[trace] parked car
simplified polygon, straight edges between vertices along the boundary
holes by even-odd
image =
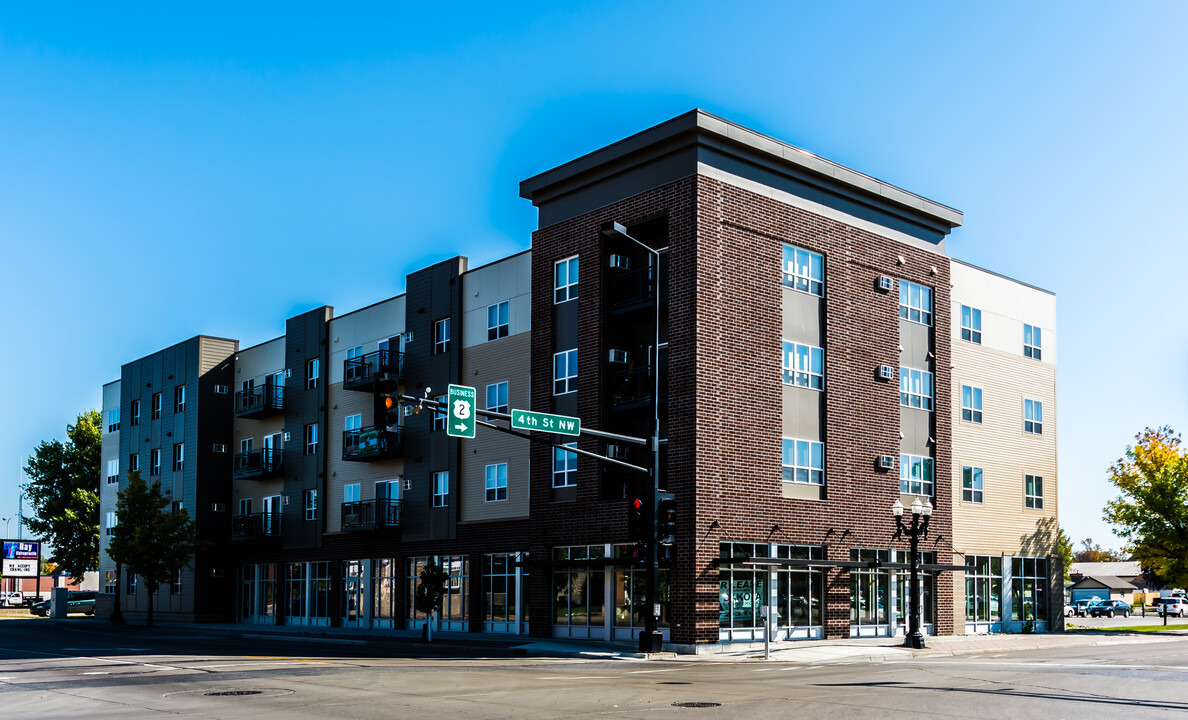
[[[1088,600],[1083,599],[1075,601],[1069,606],[1072,610],[1071,614],[1066,611],[1066,616],[1086,617],[1088,606],[1101,600],[1092,599]]]
[[[1120,600],[1104,600],[1093,603],[1088,606],[1087,611],[1090,617],[1115,617],[1115,615],[1121,615],[1128,618],[1131,613],[1131,609],[1128,604]]]
[[[67,603],[67,614],[74,614],[80,613],[93,616],[95,613],[96,591],[69,591]],[[30,614],[46,617],[50,611],[51,602],[47,600],[30,606]]]
[[[1175,616],[1183,618],[1188,613],[1188,601],[1183,598],[1173,597],[1162,597],[1155,600],[1155,607],[1158,614]]]

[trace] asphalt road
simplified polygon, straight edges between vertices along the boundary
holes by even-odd
[[[943,657],[889,662],[821,665],[751,662],[609,660],[568,657],[515,657],[508,643],[424,644],[405,641],[310,643],[297,639],[212,635],[198,629],[117,630],[96,622],[6,621],[0,624],[0,708],[5,718],[154,718],[168,716],[262,720],[318,718],[658,718],[906,718],[933,717],[1152,718],[1188,715],[1188,638],[1153,637],[1146,643],[963,657]],[[678,703],[713,703],[707,707],[681,707]]]

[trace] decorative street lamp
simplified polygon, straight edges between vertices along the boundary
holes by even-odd
[[[917,496],[913,501],[911,507],[912,520],[910,526],[903,521],[904,508],[898,497],[891,508],[896,522],[895,540],[906,534],[910,543],[910,580],[909,631],[905,638],[904,646],[915,649],[925,649],[924,637],[921,632],[920,585],[919,573],[920,565],[919,538],[927,536],[930,518],[933,508],[930,502],[923,502]]]

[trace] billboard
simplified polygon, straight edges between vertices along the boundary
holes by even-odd
[[[30,577],[35,578],[39,576],[40,553],[40,541],[3,540],[3,561],[2,576],[7,577]]]

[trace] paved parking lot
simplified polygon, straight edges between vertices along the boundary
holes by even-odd
[[[1132,615],[1128,618],[1119,616],[1113,618],[1101,617],[1097,618],[1083,617],[1070,617],[1065,619],[1066,627],[1099,628],[1157,625],[1164,625],[1164,619],[1154,613],[1148,612],[1145,618],[1141,614]],[[1169,627],[1177,626],[1183,630],[1188,630],[1188,618],[1169,617],[1166,622]]]

